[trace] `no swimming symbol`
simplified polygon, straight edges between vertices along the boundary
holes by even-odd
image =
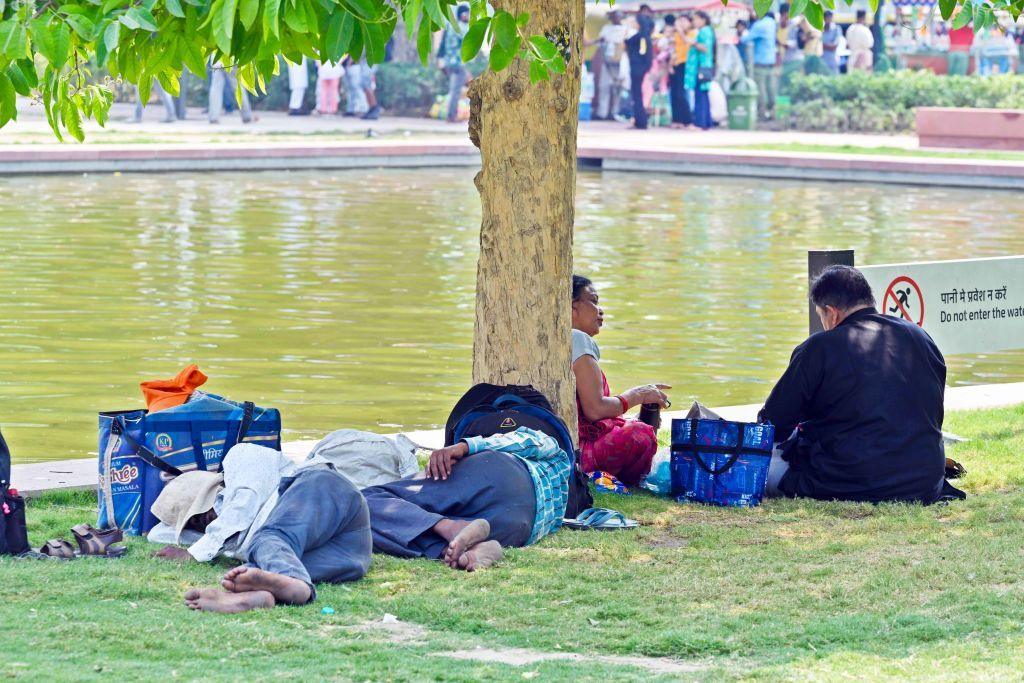
[[[921,326],[923,325],[925,312],[923,296],[920,288],[914,280],[905,276],[900,276],[893,280],[887,288],[882,303],[882,312],[895,317],[900,317]]]

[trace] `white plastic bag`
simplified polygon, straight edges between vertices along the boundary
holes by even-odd
[[[709,86],[708,96],[709,100],[711,118],[714,122],[719,123],[726,120],[728,116],[728,108],[725,94],[721,86],[718,81],[712,80]]]

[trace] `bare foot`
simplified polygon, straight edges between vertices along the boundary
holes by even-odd
[[[229,570],[225,575],[222,581],[222,587],[232,593],[243,593],[255,591],[269,592],[277,602],[300,605],[308,603],[311,597],[311,591],[309,586],[301,580],[270,572],[253,567],[243,565]]]
[[[191,609],[208,612],[231,613],[239,613],[258,609],[274,607],[275,603],[273,595],[266,591],[255,591],[239,593],[230,593],[212,588],[190,589],[185,594],[185,604]]]
[[[503,551],[501,545],[496,541],[486,541],[473,546],[458,558],[458,567],[470,572],[474,571],[492,566],[502,559],[503,555]]]
[[[469,549],[487,540],[490,533],[489,523],[484,519],[476,519],[466,525],[451,540],[444,554],[443,561],[452,568],[459,568],[458,563],[459,558]]]

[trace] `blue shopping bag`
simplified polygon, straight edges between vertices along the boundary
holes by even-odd
[[[144,410],[103,412],[99,414],[99,440],[98,527],[103,528],[117,526],[127,533],[138,535],[146,533],[158,522],[149,510],[166,483],[183,472],[195,469],[219,471],[224,455],[237,443],[251,443],[279,450],[281,423],[279,411],[257,407],[250,402],[240,403],[196,390],[185,404],[153,413]]]
[[[671,468],[672,495],[680,502],[695,502],[724,506],[749,507],[759,505],[763,498],[774,442],[774,427],[770,424],[737,422],[707,419],[673,419],[670,468]]]

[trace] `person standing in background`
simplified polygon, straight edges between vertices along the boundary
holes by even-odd
[[[778,73],[776,69],[776,37],[777,25],[773,14],[769,12],[755,22],[751,26],[740,38],[741,45],[753,45],[753,76],[758,88],[758,115],[763,120],[774,119],[775,101],[778,85]]]
[[[612,118],[617,108],[621,78],[620,65],[624,53],[626,29],[622,22],[621,14],[614,10],[608,13],[609,23],[602,28],[597,40],[585,42],[585,45],[597,45],[602,62],[597,84],[598,100],[594,120],[607,120]]]
[[[873,55],[874,37],[867,23],[865,10],[858,10],[856,14],[856,23],[849,27],[846,34],[846,38],[850,54],[848,71],[856,70],[872,71],[873,63]]]
[[[240,92],[240,99],[239,106],[242,123],[249,123],[253,121],[254,117],[248,92],[243,88],[238,88],[234,69],[229,70],[215,63],[211,68],[211,79],[208,102],[208,119],[211,124],[218,124],[224,106],[225,90],[227,84],[230,93]]]
[[[299,63],[294,63],[288,62],[288,76],[290,93],[289,106],[289,116],[295,116],[306,115],[309,113],[304,106],[304,101],[309,79],[307,61],[304,55]]]
[[[653,21],[646,13],[640,12],[634,19],[635,25],[633,34],[625,40],[626,52],[629,59],[631,92],[634,120],[633,127],[637,129],[647,129],[648,117],[643,98],[643,86],[644,80],[653,63],[653,52],[651,39],[654,25]]]
[[[361,86],[362,82],[361,70],[362,66],[360,62],[355,62],[350,56],[346,56],[342,63],[344,70],[344,82],[346,90],[346,107],[345,116],[362,116],[368,112],[369,108],[364,91]]]
[[[376,97],[376,75],[377,65],[369,65],[365,58],[361,61],[360,82],[360,87],[364,93],[364,97],[367,103],[367,111],[361,118],[364,120],[375,120],[379,119],[381,108]]]
[[[834,21],[834,14],[831,10],[824,12],[824,21],[823,30],[821,36],[822,60],[829,71],[834,74],[839,74],[839,63],[837,55],[837,50],[842,31]]]
[[[462,61],[461,54],[461,49],[464,37],[469,27],[468,23],[470,14],[469,5],[460,5],[457,11],[457,20],[456,25],[445,29],[437,55],[439,67],[448,78],[448,107],[446,119],[450,124],[458,121],[458,107],[462,96],[462,92],[468,80],[468,73]]]
[[[715,35],[710,25],[710,17],[705,11],[697,11],[694,15],[694,26],[698,31],[696,39],[691,45],[691,53],[687,61],[686,74],[686,86],[695,92],[695,105],[693,115],[695,126],[705,130],[709,129],[713,124],[708,93],[711,83],[714,79]]]
[[[974,40],[974,31],[970,23],[958,29],[949,30],[949,52],[947,60],[948,66],[948,75],[967,75],[970,69],[970,50]],[[952,17],[958,16],[959,12],[955,12]]]
[[[669,87],[670,103],[672,114],[672,128],[682,129],[692,125],[692,117],[685,91],[685,68],[689,47],[685,39],[685,34],[690,28],[690,19],[684,15],[678,18],[670,14],[664,18],[665,24],[665,34],[671,47],[672,53],[669,76]]]
[[[317,111],[323,115],[332,115],[338,113],[340,96],[340,81],[346,70],[341,65],[329,62],[324,62],[319,65],[317,74],[318,106]]]

